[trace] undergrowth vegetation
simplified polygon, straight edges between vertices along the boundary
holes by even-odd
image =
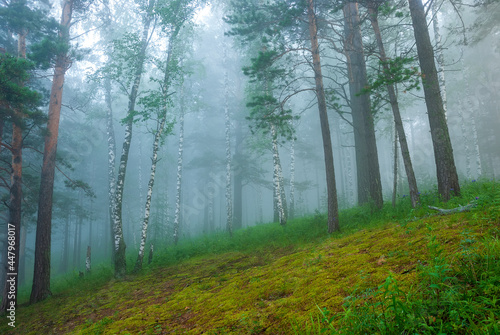
[[[6,327],[6,323],[0,324],[0,333],[25,334],[165,334],[169,333],[216,334],[500,334],[500,311],[498,299],[500,295],[500,185],[493,181],[469,182],[463,186],[462,196],[442,204],[434,191],[421,194],[421,202],[417,208],[411,208],[409,198],[402,196],[395,208],[387,203],[381,211],[365,206],[342,211],[340,219],[342,231],[329,236],[326,232],[326,216],[318,212],[313,216],[291,220],[285,228],[276,223],[259,225],[236,231],[232,238],[222,232],[181,241],[177,246],[160,247],[157,241],[154,261],[139,274],[130,275],[123,281],[115,281],[108,266],[95,267],[91,275],[80,278],[77,273],[56,279],[52,284],[53,296],[45,301],[32,306],[21,307],[18,311],[18,326],[13,330]],[[471,203],[476,205],[471,211],[441,216],[427,207],[453,208]],[[20,295],[21,302],[26,301],[29,293],[26,288]],[[130,250],[130,265],[136,252]]]

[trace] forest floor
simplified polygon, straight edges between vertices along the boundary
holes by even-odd
[[[464,266],[464,255],[470,255],[472,248],[479,254],[485,241],[497,240],[500,235],[499,185],[490,199],[468,212],[440,215],[424,209],[420,218],[410,209],[406,219],[388,220],[347,233],[339,234],[309,243],[263,246],[256,250],[238,251],[197,256],[170,266],[148,268],[138,275],[128,275],[124,281],[113,280],[97,285],[86,284],[87,278],[75,279],[75,286],[32,306],[21,306],[16,313],[16,329],[9,329],[5,320],[0,325],[0,333],[5,334],[318,334],[324,329],[334,331],[335,323],[346,317],[349,301],[355,300],[362,305],[369,300],[382,306],[388,292],[394,297],[394,289],[382,291],[383,287],[397,283],[398,294],[407,297],[422,288],[422,284],[444,290],[439,284],[426,283],[421,274],[438,269],[438,258],[451,272]],[[499,304],[492,302],[492,323],[500,325]],[[493,282],[494,295],[500,293],[500,280]],[[326,225],[325,221],[316,217],[307,220]],[[425,270],[425,266],[432,266],[431,271]],[[433,320],[430,316],[426,323],[431,324]]]

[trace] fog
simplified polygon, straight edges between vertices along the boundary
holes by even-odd
[[[235,225],[234,230],[276,221],[272,140],[269,132],[255,127],[247,105],[257,85],[241,71],[256,57],[259,49],[254,42],[245,42],[243,37],[227,34],[233,27],[222,19],[232,11],[230,4],[217,3],[206,4],[191,2],[197,9],[179,32],[175,51],[179,70],[170,82],[165,133],[160,142],[145,248],[154,243],[155,250],[199,235],[227,232],[227,149],[226,126],[228,121],[231,164],[230,196],[233,217],[241,215],[241,227]],[[104,81],[99,73],[110,61],[111,42],[133,32],[141,34],[141,20],[137,6],[132,3],[110,3],[111,25],[102,28],[103,6],[96,5],[77,17],[72,28],[72,46],[81,53],[81,59],[73,61],[66,74],[58,139],[52,223],[51,277],[85,270],[86,247],[91,246],[93,267],[102,264],[109,266],[113,250],[108,179],[109,135],[106,123],[107,108]],[[477,10],[463,9],[459,17],[448,2],[443,4],[438,15],[442,40],[437,46],[435,32],[430,24],[430,34],[437,54],[442,53],[445,77],[446,115],[459,179],[462,184],[481,179],[497,179],[500,172],[500,80],[500,29],[492,11],[485,13],[480,6]],[[289,61],[281,61],[281,66],[289,65],[294,74],[290,85],[298,94],[283,90],[277,94],[294,117],[288,123],[294,130],[292,140],[278,134],[279,154],[288,209],[293,206],[295,218],[327,212],[327,194],[322,136],[310,59],[302,54],[294,54]],[[150,179],[154,138],[160,114],[146,111],[145,99],[149,93],[161,90],[170,30],[156,20],[150,38],[135,110],[136,114],[124,185],[122,209],[124,241],[129,262],[135,260],[140,244]],[[331,46],[327,37],[336,38],[336,33],[325,22],[320,33],[330,33],[320,43],[325,88],[336,97],[328,107],[339,209],[346,209],[358,205],[355,143],[347,93],[349,89],[344,56]],[[430,127],[422,89],[407,89],[406,84],[397,84],[398,98],[412,162],[420,192],[435,190],[437,181]],[[37,215],[38,180],[42,159],[43,139],[26,136],[23,163],[24,198],[21,234],[24,262],[20,271],[21,284],[30,286],[33,270]],[[382,101],[373,112],[383,198],[390,204],[394,183],[394,122],[389,103]],[[128,104],[126,83],[121,79],[111,81],[113,127],[116,146],[114,167],[117,174],[125,135]],[[393,17],[383,21],[389,58],[402,54],[414,58],[412,66],[419,67],[411,27],[388,28],[401,20]],[[373,78],[379,67],[369,23],[363,22],[363,33],[369,77]],[[403,201],[410,193],[400,152],[397,157],[397,199]],[[297,32],[297,40],[285,48],[310,48],[305,34]],[[11,158],[6,150],[2,150],[2,179],[9,180],[8,162]],[[7,223],[9,190],[4,188],[2,194],[4,200],[2,221]],[[48,74],[39,81],[46,89],[50,89],[52,77]],[[88,184],[90,192],[75,186],[77,180]],[[334,25],[342,16],[338,13],[327,17]],[[10,142],[9,127],[6,122],[3,141]],[[58,4],[54,4],[51,13],[58,19]],[[180,186],[180,212],[175,209]],[[178,185],[179,162],[182,162],[181,181]],[[183,135],[181,160],[179,154],[180,135]],[[41,110],[48,112],[48,103]],[[462,31],[460,17],[466,30]],[[176,238],[176,219],[179,231]]]

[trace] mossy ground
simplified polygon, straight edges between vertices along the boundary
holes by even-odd
[[[319,325],[318,308],[327,308],[331,313],[341,312],[346,298],[352,294],[354,288],[360,290],[378,287],[390,275],[397,280],[401,289],[409,292],[418,286],[418,266],[429,261],[429,235],[435,236],[450,263],[459,266],[454,256],[460,253],[464,233],[478,241],[483,238],[496,238],[500,235],[498,193],[499,186],[492,183],[494,191],[489,190],[490,197],[470,212],[447,215],[432,215],[423,206],[418,213],[407,211],[405,220],[397,217],[381,220],[377,223],[322,239],[317,239],[312,243],[305,242],[264,246],[255,250],[245,250],[194,256],[179,263],[163,267],[152,267],[137,275],[130,275],[123,281],[111,281],[90,287],[91,279],[80,279],[80,289],[67,289],[40,303],[18,309],[15,329],[9,329],[4,321],[0,326],[0,332],[8,334],[306,334]],[[277,225],[273,229],[283,229]]]

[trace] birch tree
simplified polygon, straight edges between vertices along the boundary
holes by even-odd
[[[153,20],[153,11],[155,0],[149,0],[147,4],[143,7],[142,22],[143,24],[140,38],[133,34],[127,33],[120,39],[113,42],[114,53],[113,54],[113,62],[107,65],[102,72],[104,77],[108,77],[117,82],[128,98],[127,115],[123,121],[125,124],[125,134],[118,170],[116,177],[116,187],[114,193],[114,201],[111,202],[112,207],[111,212],[112,213],[114,246],[113,251],[114,269],[115,277],[120,278],[124,277],[126,272],[126,262],[125,253],[126,247],[123,235],[122,205],[124,186],[134,123],[136,114],[135,107],[144,66],[146,59],[146,51],[149,43],[150,35],[150,27]],[[112,147],[108,147],[110,151]]]
[[[180,102],[179,129],[179,139],[177,161],[177,170],[176,193],[176,197],[174,217],[173,232],[173,236],[174,244],[178,244],[180,230],[181,218],[182,183],[183,162],[184,128],[184,106],[183,99],[184,97],[183,86],[181,83]]]
[[[223,43],[223,54],[224,76],[224,108],[225,130],[226,164],[226,184],[225,188],[226,206],[226,229],[231,237],[233,233],[233,213],[232,190],[231,191],[232,183],[231,173],[232,169],[231,158],[231,140],[230,136],[231,130],[231,124],[229,106],[229,84],[227,62],[227,45],[225,41]]]
[[[293,96],[306,91],[312,91],[316,95],[318,106],[323,145],[326,175],[328,219],[328,232],[339,230],[337,196],[330,128],[328,121],[326,100],[321,65],[316,7],[316,3],[312,0],[304,2],[285,2],[254,5],[250,4],[233,9],[233,14],[228,16],[227,21],[235,26],[230,34],[239,35],[248,40],[260,39],[267,42],[264,50],[259,53],[258,63],[252,62],[269,72],[273,64],[281,62],[287,65],[286,69],[276,74],[281,77],[280,99],[273,102],[267,97],[263,97],[261,102],[265,104],[273,103],[277,105],[275,118],[286,120],[287,111],[283,106],[285,102]],[[314,74],[314,87],[294,87],[300,81],[296,78],[292,79],[287,75],[292,75],[294,71],[290,69],[299,67],[297,59],[293,59],[294,55],[302,60],[306,58]],[[302,44],[304,35],[309,35],[308,41],[311,45]],[[309,84],[308,79],[302,78]],[[306,27],[302,24],[306,22]]]
[[[157,115],[157,126],[154,135],[151,169],[146,198],[145,211],[142,227],[141,238],[138,255],[134,271],[141,271],[145,249],[150,211],[151,201],[156,173],[156,169],[158,158],[158,152],[163,133],[166,130],[167,135],[170,131],[171,127],[166,125],[169,114],[167,109],[171,105],[169,96],[174,93],[169,93],[172,83],[179,75],[180,70],[178,66],[178,62],[174,54],[174,49],[177,42],[177,36],[185,21],[190,17],[191,13],[177,13],[180,9],[180,2],[177,8],[173,10],[170,8],[159,8],[156,12],[161,13],[167,12],[170,14],[168,18],[163,17],[163,24],[168,23],[164,30],[170,35],[168,39],[168,46],[166,54],[166,60],[164,63],[164,75],[163,80],[160,86],[160,91],[154,91],[142,100],[142,104],[146,107],[146,114],[149,109],[160,109]],[[181,16],[176,20],[172,18],[172,12]],[[168,21],[173,20],[173,22]]]

